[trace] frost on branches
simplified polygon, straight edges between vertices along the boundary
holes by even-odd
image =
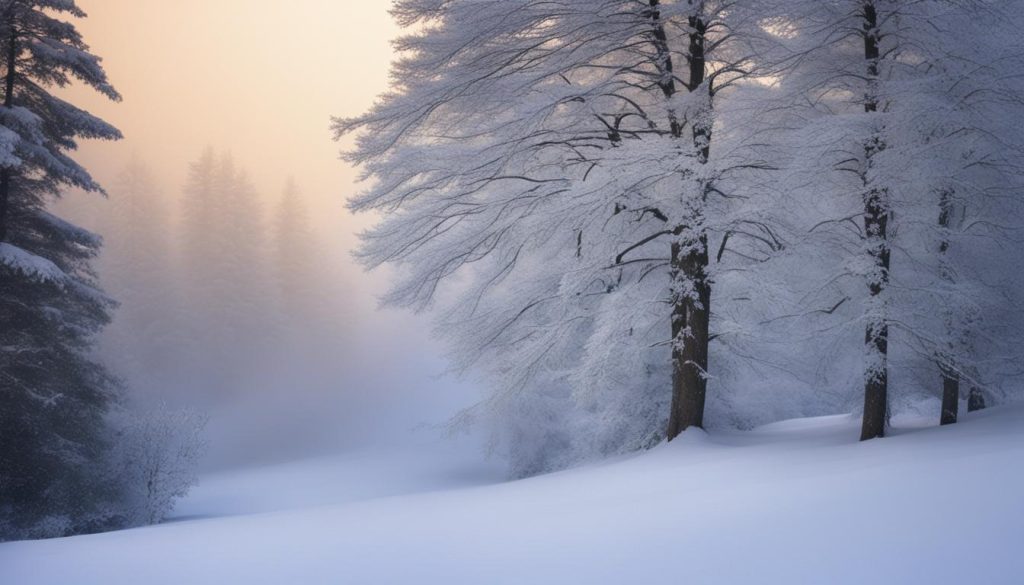
[[[1020,212],[1010,195],[1020,184],[1018,44],[1008,15],[955,2],[569,0],[564,2],[400,0],[392,12],[410,33],[398,40],[392,90],[361,118],[335,120],[336,136],[359,135],[347,159],[362,166],[369,187],[350,202],[352,210],[382,213],[358,254],[368,267],[395,263],[401,274],[385,301],[417,310],[433,309],[457,367],[478,374],[495,392],[461,419],[487,419],[520,476],[598,456],[645,447],[695,426],[747,426],[785,417],[840,412],[864,399],[866,438],[883,434],[890,385],[933,395],[938,371],[994,398],[1007,369],[1013,354],[1012,334],[981,329],[982,315],[996,307],[1017,317],[1016,289],[988,278],[1015,259],[1003,247]]]
[[[160,523],[168,515],[177,500],[185,495],[198,482],[197,465],[204,448],[202,434],[206,420],[196,413],[188,410],[173,410],[164,405],[149,408],[136,408],[120,412],[117,416],[123,418],[115,424],[119,430],[113,460],[112,470],[126,486],[122,513],[128,526],[136,526]]]

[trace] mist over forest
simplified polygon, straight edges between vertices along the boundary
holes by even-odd
[[[328,124],[341,102],[353,114],[368,106],[387,85],[388,31],[394,28],[385,10],[341,4],[324,6],[349,32],[339,36],[329,18],[312,24],[282,4],[251,12],[245,2],[188,2],[173,6],[107,0],[80,4],[87,12],[113,14],[115,18],[81,20],[81,29],[126,98],[114,104],[79,86],[65,92],[87,108],[116,122],[126,139],[115,142],[85,142],[80,153],[83,163],[108,191],[108,197],[74,192],[58,202],[60,212],[104,237],[104,249],[96,264],[103,287],[122,305],[101,337],[100,354],[129,385],[134,399],[199,409],[209,415],[207,467],[286,459],[303,453],[336,452],[446,421],[452,410],[473,403],[472,389],[442,374],[448,369],[423,317],[377,309],[388,279],[384,272],[368,275],[351,258],[358,232],[369,223],[345,210],[345,198],[356,191],[354,169],[338,162],[338,146],[329,140]],[[309,34],[295,35],[284,54],[265,45],[262,35],[280,26],[302,28]],[[192,63],[176,80],[144,73],[165,61]],[[339,65],[337,57],[367,46],[378,47],[373,59]],[[189,23],[186,42],[179,42],[182,32],[158,23],[174,22],[191,10],[204,16]],[[247,32],[228,46],[220,38],[225,25]],[[180,45],[173,57],[152,49],[156,42]],[[278,62],[276,83],[266,83],[265,70]],[[219,88],[198,97],[198,87]]]
[[[205,463],[212,466],[273,461],[304,454],[345,449],[427,422],[444,422],[429,415],[428,378],[441,374],[442,362],[432,360],[425,335],[418,341],[399,338],[400,317],[371,318],[375,311],[373,292],[352,282],[356,271],[338,237],[315,227],[308,196],[291,177],[265,195],[229,152],[208,148],[184,166],[182,185],[161,185],[153,170],[137,156],[129,160],[110,186],[107,199],[67,197],[60,205],[66,216],[104,237],[104,251],[95,264],[100,279],[119,304],[112,322],[101,335],[98,355],[128,384],[133,401],[199,409],[210,417],[208,432],[213,449]],[[406,411],[396,413],[387,430],[364,422],[400,396],[411,403]],[[404,346],[414,357],[401,361],[389,352]]]
[[[445,583],[1019,583],[1024,572],[1024,365],[1024,0],[396,0],[358,3],[332,0],[0,0],[0,584]]]

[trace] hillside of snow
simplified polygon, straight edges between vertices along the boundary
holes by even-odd
[[[968,415],[952,427],[925,427],[920,421],[900,420],[889,439],[857,443],[857,420],[844,416],[787,421],[748,432],[705,434],[692,431],[651,451],[592,466],[515,482],[501,482],[500,469],[467,453],[432,445],[415,450],[357,454],[211,476],[179,508],[177,520],[163,525],[107,534],[0,545],[0,583],[13,585],[224,584],[418,584],[877,583],[1022,583],[1024,572],[1024,407],[1005,407]]]

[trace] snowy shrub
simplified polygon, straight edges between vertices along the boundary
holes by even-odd
[[[206,418],[191,410],[172,410],[162,405],[155,408],[121,413],[120,436],[113,454],[113,464],[123,487],[123,514],[126,525],[135,526],[160,523],[173,508],[176,501],[187,494],[190,488],[196,484],[198,479],[196,468],[204,447],[202,436]]]

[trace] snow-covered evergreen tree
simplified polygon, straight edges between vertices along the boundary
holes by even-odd
[[[119,486],[102,472],[113,436],[105,418],[118,393],[118,384],[92,356],[95,336],[109,320],[114,303],[99,290],[90,263],[100,248],[100,238],[48,213],[47,204],[66,187],[96,192],[102,188],[68,155],[82,138],[118,139],[121,134],[110,125],[54,95],[51,91],[76,79],[112,99],[119,99],[95,56],[91,54],[73,24],[60,18],[85,16],[72,0],[7,0],[0,3],[0,62],[4,66],[3,105],[0,110],[0,347],[0,537],[53,536],[103,528],[116,521],[116,510],[108,506],[117,500]]]

